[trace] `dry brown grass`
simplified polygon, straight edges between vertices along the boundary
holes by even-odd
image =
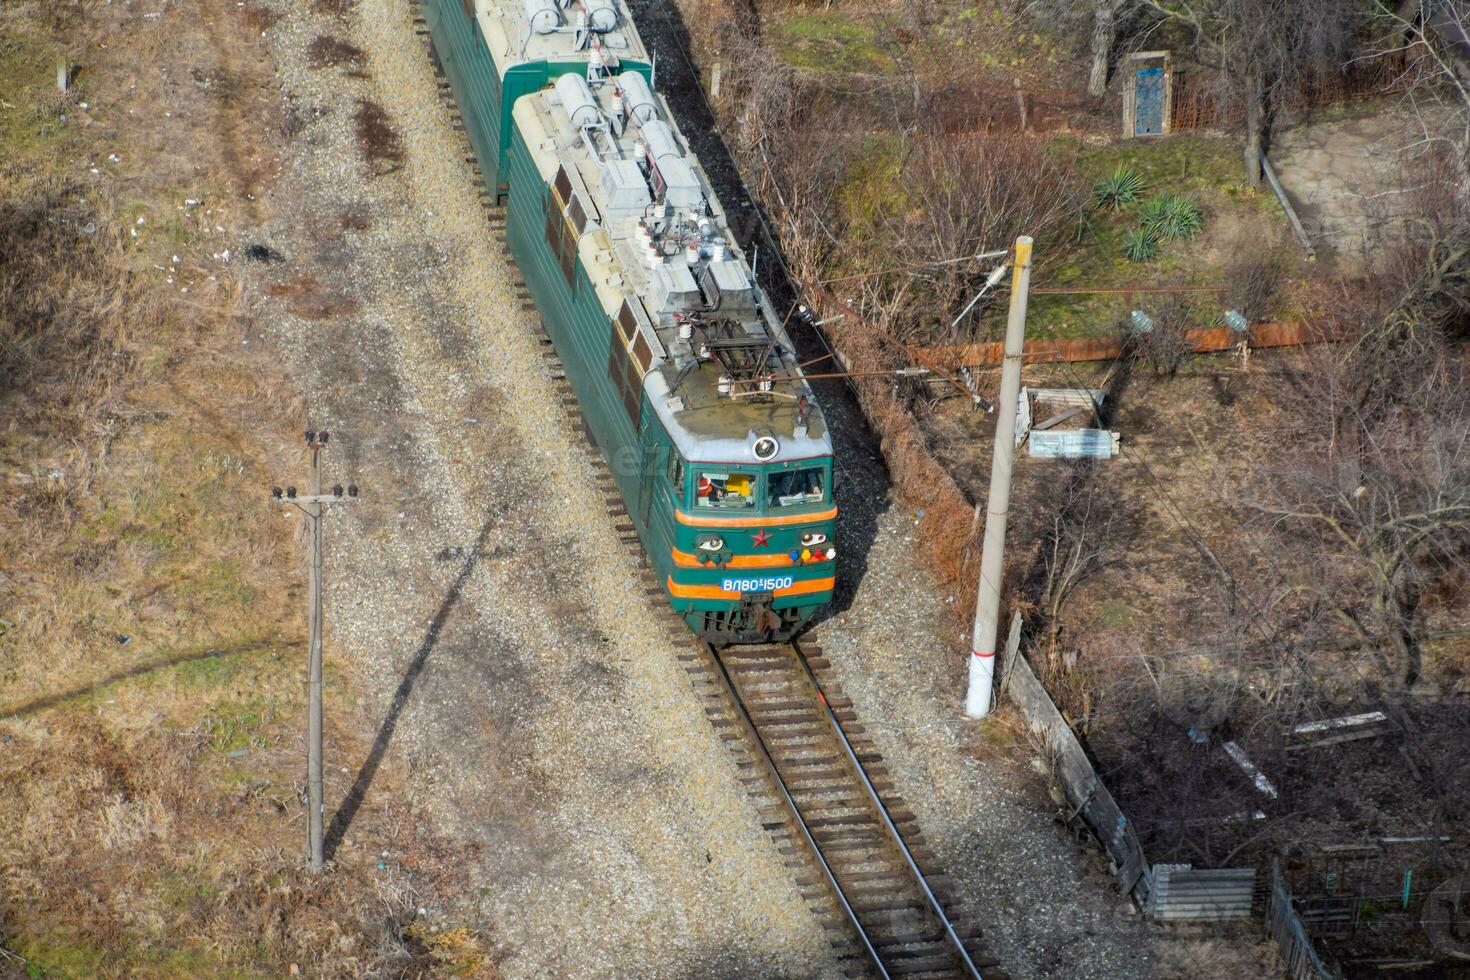
[[[163,313],[128,268],[123,256],[124,232],[114,226],[77,183],[51,179],[29,189],[28,193],[0,202],[0,284],[0,395],[25,393],[28,397],[15,399],[11,409],[31,418],[67,426],[62,437],[77,437],[76,424],[90,416],[108,398],[126,360],[125,340],[130,330],[155,328]]]
[[[253,163],[235,151],[241,138],[273,140],[268,62],[249,57],[269,12],[203,0],[141,32],[121,4],[37,5],[0,10],[0,81],[15,110],[0,109],[0,976],[13,967],[48,976],[287,975],[293,963],[313,977],[494,970],[477,934],[436,931],[417,919],[418,906],[467,890],[459,859],[397,795],[402,768],[387,760],[329,875],[313,878],[301,871],[302,619],[295,527],[267,504],[264,491],[284,473],[299,471],[304,405],[278,351],[265,349],[229,267],[210,258],[221,246],[214,224],[239,236],[263,208],[244,193],[258,189],[271,146]],[[46,85],[57,47],[102,34],[110,39],[88,66],[88,85],[115,94],[106,125],[62,124]],[[374,727],[351,707],[357,695],[349,658],[328,646],[329,759],[361,759]],[[124,160],[79,183],[51,175],[116,151]],[[166,117],[155,65],[188,69]],[[344,301],[300,287],[304,316]],[[326,796],[339,801],[351,777],[332,769]],[[178,204],[203,188],[213,200],[186,212]]]
[[[315,13],[339,17],[345,20],[357,6],[358,0],[312,0],[312,8]]]
[[[308,275],[296,275],[285,281],[267,286],[267,292],[273,296],[290,297],[290,309],[293,314],[304,319],[321,320],[340,315],[356,312],[358,305],[355,300],[324,287],[313,277]]]
[[[276,11],[269,8],[254,4],[250,4],[242,9],[241,13],[246,24],[256,34],[269,30],[281,19],[281,15]]]
[[[414,921],[424,871],[444,885],[457,873],[454,853],[445,847],[426,851],[414,841],[415,819],[401,807],[389,814],[404,831],[375,841],[393,857],[383,870],[364,860],[317,877],[303,871],[295,849],[282,849],[259,831],[298,810],[293,787],[248,777],[218,750],[230,737],[227,729],[121,733],[102,720],[72,716],[22,730],[6,744],[6,761],[0,768],[0,818],[11,828],[0,863],[0,893],[14,950],[49,976],[192,976],[242,970],[281,977],[295,965],[311,976],[358,976],[393,964],[395,974],[425,976],[453,963],[459,976],[492,966],[479,938],[463,930],[436,931]],[[400,866],[409,845],[418,853],[416,875]],[[28,909],[42,909],[49,929],[35,936],[36,917]],[[200,793],[201,785],[228,784],[225,793]]]
[[[365,51],[351,43],[330,35],[319,35],[308,45],[308,59],[313,69],[323,69],[348,64],[357,70],[351,74],[362,76],[361,69],[365,61]]]

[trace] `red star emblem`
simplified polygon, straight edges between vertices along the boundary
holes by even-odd
[[[765,546],[768,542],[770,535],[763,529],[762,529],[751,535],[752,539],[752,543],[754,547],[758,547]]]

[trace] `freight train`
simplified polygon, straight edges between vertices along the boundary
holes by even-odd
[[[654,86],[654,66],[628,11],[619,0],[421,0],[435,58],[447,78],[489,192],[506,206],[506,239],[579,402],[592,437],[607,461],[650,562],[663,582],[668,601],[694,632],[717,644],[787,639],[833,597],[836,564],[832,444],[827,424],[782,323],[758,284],[703,168]]]

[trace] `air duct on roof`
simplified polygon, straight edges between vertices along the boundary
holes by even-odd
[[[559,76],[553,84],[574,127],[580,129],[600,125],[603,121],[603,116],[589,85],[583,77],[577,74],[568,73]]]
[[[593,32],[604,33],[614,30],[618,23],[618,13],[614,0],[583,0],[583,4],[586,10],[588,19],[588,25]]]
[[[617,76],[617,84],[623,93],[628,116],[641,125],[657,118],[658,110],[648,83],[642,75],[634,71],[624,71]]]
[[[527,15],[531,31],[537,34],[551,34],[561,27],[563,22],[561,12],[555,0],[524,0],[524,8]]]

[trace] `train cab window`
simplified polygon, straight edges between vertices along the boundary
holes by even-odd
[[[775,508],[822,502],[825,495],[825,472],[823,467],[809,467],[768,473],[769,506]]]
[[[670,491],[675,500],[682,505],[685,498],[685,478],[686,472],[684,462],[677,452],[671,452],[668,469],[668,477],[671,487]]]
[[[739,509],[754,508],[756,501],[756,476],[750,473],[727,471],[700,471],[698,475],[696,498],[696,506],[700,508]]]

